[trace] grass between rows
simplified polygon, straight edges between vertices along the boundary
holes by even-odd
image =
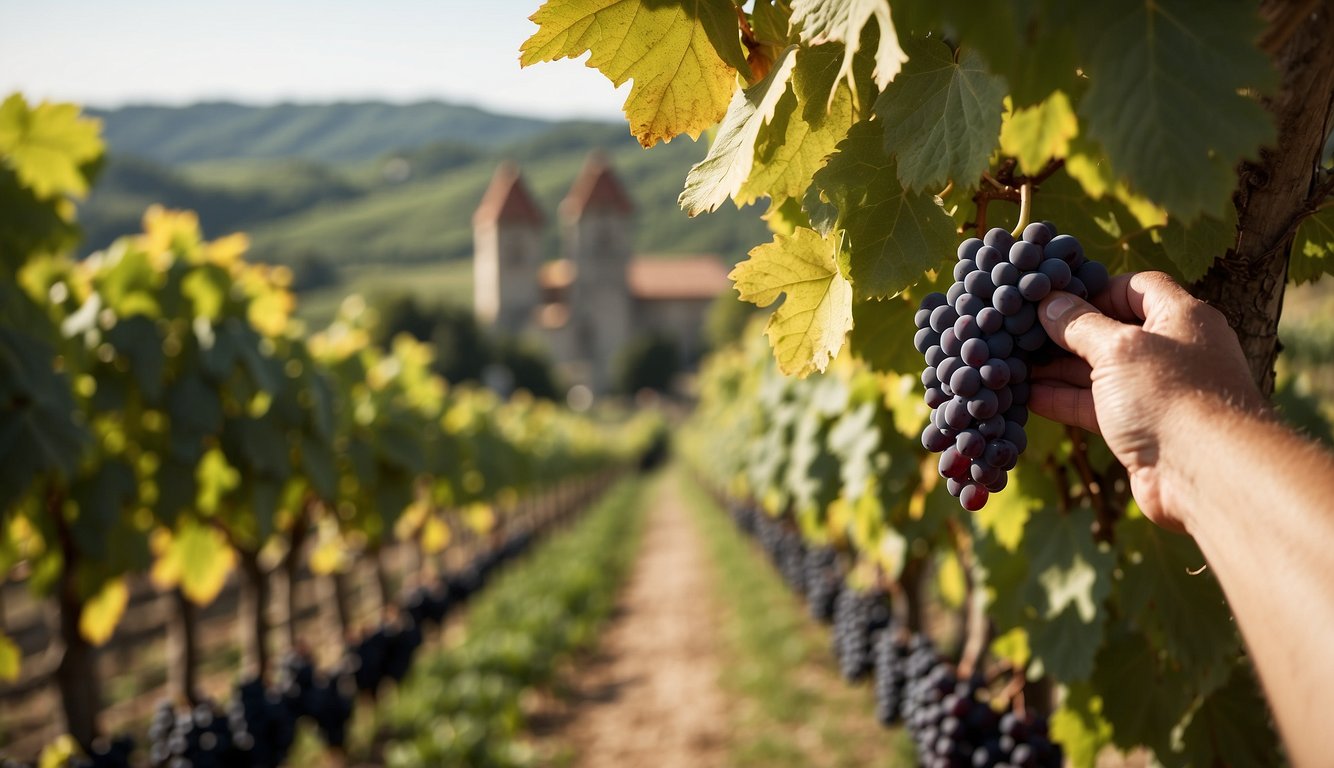
[[[735,704],[728,766],[746,767],[821,766],[857,768],[916,765],[910,741],[900,730],[886,731],[875,722],[872,693],[867,683],[851,686],[840,679],[830,648],[830,632],[808,617],[803,602],[786,587],[761,551],[739,532],[722,509],[693,481],[677,470],[686,502],[705,540],[716,569],[724,644],[722,683]]]
[[[536,758],[524,740],[523,692],[550,682],[560,663],[576,651],[591,646],[613,608],[617,594],[638,551],[644,521],[644,480],[636,478],[621,481],[572,527],[553,536],[491,583],[471,604],[461,630],[418,659],[409,678],[385,708],[381,723],[392,739],[384,755],[389,766],[485,766],[499,768],[529,764]]]

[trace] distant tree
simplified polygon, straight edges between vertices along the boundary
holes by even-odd
[[[338,270],[329,261],[313,251],[305,251],[296,257],[291,264],[293,274],[292,287],[294,291],[301,292],[339,284],[341,280]]]
[[[537,398],[556,399],[559,393],[551,362],[542,349],[521,339],[501,339],[497,346],[497,363],[509,371],[514,389],[525,389]]]
[[[651,389],[662,392],[670,391],[674,378],[681,369],[680,353],[675,339],[658,334],[638,338],[626,345],[616,359],[614,373],[614,380],[617,391],[626,394],[633,394],[642,389]]]

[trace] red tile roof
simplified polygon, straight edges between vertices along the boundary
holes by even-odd
[[[630,261],[627,271],[627,280],[632,296],[639,299],[651,300],[711,299],[731,289],[731,283],[727,276],[729,271],[718,258],[711,256],[658,258],[636,257]]]
[[[505,222],[510,223],[525,223],[539,228],[544,222],[544,218],[539,208],[528,191],[516,166],[511,162],[505,162],[498,167],[473,217],[473,224]]]
[[[578,219],[588,210],[603,210],[628,215],[634,212],[633,203],[601,152],[593,152],[589,157],[567,196],[559,206],[562,216]]]

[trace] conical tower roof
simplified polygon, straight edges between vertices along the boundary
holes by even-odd
[[[589,157],[567,196],[560,205],[560,212],[563,217],[577,219],[589,210],[609,211],[628,216],[635,210],[633,203],[601,152],[593,152]]]
[[[537,228],[543,225],[544,218],[539,208],[528,191],[515,164],[507,161],[501,164],[497,169],[473,216],[474,225],[489,223],[525,223]]]

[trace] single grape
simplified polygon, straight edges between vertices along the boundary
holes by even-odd
[[[927,389],[924,400],[929,407],[934,409],[947,402],[951,399],[950,395],[945,393],[943,387],[938,386]]]
[[[1003,436],[1006,422],[998,413],[988,418],[979,421],[977,427],[978,431],[989,440],[998,438]]]
[[[946,477],[946,488],[948,493],[952,496],[957,498],[965,485],[960,481],[951,477]]]
[[[989,273],[977,270],[966,275],[963,282],[968,293],[984,301],[989,300],[995,288]]]
[[[917,331],[914,337],[914,347],[920,352],[924,354],[930,347],[940,343],[940,334],[935,333],[931,328],[922,328]]]
[[[960,479],[967,477],[972,460],[962,455],[955,446],[948,446],[941,454],[938,465],[941,477]]]
[[[959,246],[957,252],[957,256],[960,261],[969,260],[973,259],[979,250],[984,244],[982,240],[974,237],[964,240]]]
[[[976,316],[980,310],[986,307],[986,302],[977,296],[970,293],[963,293],[957,300],[954,305],[956,311],[962,316]]]
[[[924,429],[921,438],[923,446],[929,451],[934,452],[941,452],[951,444],[950,439],[944,436],[942,432],[933,424],[928,424]]]
[[[984,456],[986,462],[992,466],[1001,468],[1008,471],[1015,465],[1018,453],[1016,445],[1012,442],[1004,439],[994,439],[986,444]]]
[[[957,437],[954,444],[957,451],[964,456],[970,459],[976,458],[982,455],[988,443],[978,430],[972,429],[961,431]]]
[[[960,353],[962,342],[956,335],[952,327],[941,333],[937,342],[945,354],[951,357],[957,357]]]
[[[1007,261],[996,265],[989,273],[994,286],[1011,285],[1017,285],[1019,279],[1021,275],[1020,270],[1012,264]]]
[[[998,402],[998,412],[1003,413],[1010,409],[1013,405],[1013,391],[1009,385],[996,390]]]
[[[1008,251],[1008,261],[1022,272],[1028,272],[1037,269],[1042,260],[1043,250],[1040,246],[1024,241],[1016,242]]]
[[[1088,261],[1078,268],[1075,275],[1083,284],[1090,296],[1099,294],[1105,290],[1109,281],[1109,276],[1107,270],[1101,263],[1094,261]]]
[[[961,296],[965,295],[966,291],[962,282],[954,282],[945,294],[948,301],[951,306],[955,305]]]
[[[1012,357],[1005,360],[1005,363],[1009,369],[1010,373],[1010,380],[1012,384],[1026,381],[1028,376],[1028,368],[1022,359],[1016,357]]]
[[[977,393],[981,387],[981,377],[977,369],[966,366],[962,366],[953,372],[949,383],[956,396],[961,396],[965,398],[971,397]]]
[[[997,310],[994,307],[988,306],[978,312],[976,316],[978,324],[984,335],[989,335],[995,333],[1003,326],[1004,316]]]
[[[961,503],[964,508],[969,511],[978,511],[985,505],[988,497],[988,491],[984,488],[975,484],[968,484],[961,491],[959,497]]]
[[[929,326],[930,316],[930,311],[925,309],[920,309],[915,312],[914,319],[915,326],[919,329],[925,328]]]
[[[934,367],[948,357],[943,351],[939,344],[931,346],[924,355],[926,364],[929,366]]]
[[[1089,295],[1086,287],[1082,281],[1077,277],[1072,277],[1063,290],[1076,296],[1082,299],[1087,299]]]
[[[985,246],[976,253],[974,259],[977,269],[991,271],[996,265],[1005,261],[1004,253],[996,248],[991,246]]]
[[[1047,223],[1043,222],[1034,222],[1027,225],[1023,231],[1022,236],[1025,241],[1040,246],[1046,245],[1054,236],[1054,227]]]
[[[1013,405],[1027,406],[1030,395],[1030,384],[1027,382],[1012,383],[1010,389],[1013,395]]]
[[[1077,260],[1083,260],[1084,256],[1083,247],[1076,238],[1064,233],[1053,238],[1045,245],[1043,252],[1046,259],[1059,259],[1070,265]]]
[[[1048,342],[1049,338],[1044,328],[1039,324],[1034,323],[1031,328],[1016,338],[1016,345],[1021,349],[1030,352],[1035,352]]]
[[[997,413],[999,401],[994,391],[987,388],[979,390],[969,401],[968,410],[973,417],[979,419],[985,419]]]
[[[1039,268],[1039,273],[1046,275],[1050,282],[1052,290],[1063,290],[1070,280],[1072,273],[1068,265],[1061,259],[1044,259]]]
[[[1052,290],[1052,284],[1050,278],[1040,270],[1024,275],[1020,280],[1018,286],[1022,296],[1029,302],[1038,302],[1045,298]]]
[[[1027,448],[1027,437],[1022,425],[1012,422],[1006,422],[1003,435],[1005,440],[1013,444],[1018,452],[1021,453]]]
[[[979,339],[983,335],[975,316],[969,315],[961,315],[954,325],[952,329],[956,338],[962,341],[966,341],[970,339]]]
[[[993,357],[988,359],[981,365],[979,370],[984,386],[992,390],[998,390],[1008,385],[1011,377],[1011,371],[1005,360]]]
[[[960,357],[965,364],[972,367],[979,367],[985,363],[990,354],[986,342],[979,338],[971,338],[964,342],[961,348],[961,353]]]
[[[992,297],[992,305],[1004,315],[1009,316],[1019,312],[1023,305],[1024,299],[1016,286],[1006,285],[996,289]]]
[[[977,270],[977,266],[973,260],[968,259],[957,262],[954,268],[953,274],[956,281],[962,281],[968,274]]]
[[[930,329],[938,333],[942,332],[953,325],[958,316],[952,306],[942,304],[932,310],[929,325]]]
[[[1008,483],[1008,475],[1004,472],[1002,472],[996,482],[987,486],[987,490],[992,493],[997,493],[1005,489]]]
[[[991,246],[997,249],[1001,252],[1006,252],[1015,242],[1010,232],[1002,228],[996,227],[988,230],[983,237],[983,241],[986,245]]]
[[[956,393],[954,398],[944,406],[946,424],[953,429],[960,430],[966,429],[972,420],[967,410],[967,401]],[[964,368],[963,370],[973,370]]]
[[[940,383],[936,370],[932,367],[926,367],[921,376],[921,380],[924,387],[928,389],[938,387]]]
[[[974,460],[970,468],[970,476],[976,482],[984,486],[994,484],[1005,471],[1000,468],[989,464],[983,460]]]
[[[1004,416],[1007,421],[1012,421],[1022,426],[1026,425],[1029,417],[1029,410],[1024,406],[1012,406],[1003,412]]]

